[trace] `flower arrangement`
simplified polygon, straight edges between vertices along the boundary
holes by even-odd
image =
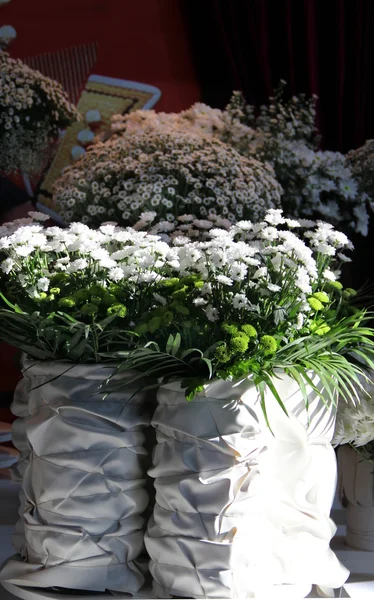
[[[77,362],[98,362],[120,357],[125,360],[121,368],[139,371],[139,377],[154,375],[169,380],[182,380],[188,398],[211,378],[236,379],[252,375],[260,390],[269,385],[280,403],[273,379],[280,368],[300,383],[301,390],[310,379],[307,372],[314,371],[321,377],[326,397],[334,401],[336,390],[347,400],[357,396],[356,386],[362,388],[360,377],[366,378],[359,358],[371,367],[374,350],[373,331],[362,324],[369,315],[352,305],[355,291],[343,288],[338,279],[338,264],[346,260],[343,250],[352,247],[346,236],[325,223],[300,222],[284,218],[281,210],[271,209],[260,224],[242,221],[227,230],[213,228],[208,241],[192,241],[185,237],[176,237],[170,246],[156,236],[106,223],[96,230],[74,222],[68,229],[46,228],[36,220],[46,217],[32,212],[30,221],[3,226],[0,231],[1,274],[0,285],[0,336],[37,359],[66,359]]]
[[[234,223],[243,217],[258,221],[265,215],[267,209],[279,206],[281,189],[276,181],[271,167],[254,159],[243,157],[232,148],[218,140],[191,133],[169,132],[159,132],[119,137],[93,146],[77,163],[67,169],[56,183],[54,198],[56,205],[65,221],[79,220],[94,227],[108,220],[116,221],[125,226],[135,225],[142,212],[156,211],[158,220],[175,223],[178,216],[191,213],[198,219],[204,219],[210,215],[217,215]]]
[[[58,135],[60,130],[79,118],[78,114],[74,106],[69,102],[66,94],[59,84],[24,64],[19,60],[12,59],[5,51],[0,53],[0,172],[9,173],[21,169],[28,173],[36,172],[43,166],[46,156],[46,152],[51,143]]]
[[[239,92],[234,92],[231,101],[224,111],[199,103],[178,114],[157,113],[153,111],[137,111],[125,116],[117,115],[113,117],[112,135],[130,136],[144,132],[188,131],[219,139],[234,148],[245,157],[251,157],[273,166],[276,178],[283,190],[282,207],[287,216],[299,218],[323,218],[334,224],[367,235],[372,189],[364,195],[356,180],[356,172],[352,167],[352,162],[338,152],[323,151],[318,149],[320,138],[315,124],[316,116],[316,96],[308,98],[304,95],[295,96],[288,102],[284,100],[284,82],[282,82],[274,97],[270,98],[269,105],[263,106],[257,112],[253,106],[247,105]]]
[[[371,381],[363,381],[363,389],[360,395],[360,402],[356,404],[339,403],[333,443],[336,446],[346,444],[351,446],[367,461],[374,462],[374,414],[373,385]]]
[[[34,358],[47,359],[66,359],[77,362],[98,362],[113,357],[118,349],[135,347],[134,334],[127,330],[143,311],[151,310],[155,302],[153,295],[153,281],[158,272],[164,276],[173,271],[176,252],[158,238],[130,229],[124,230],[113,225],[104,225],[93,231],[83,224],[75,223],[65,230],[55,227],[44,228],[42,223],[48,216],[32,211],[29,218],[0,226],[0,248],[1,262],[0,295],[2,302],[0,313],[0,336]]]

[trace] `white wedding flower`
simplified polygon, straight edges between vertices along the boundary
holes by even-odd
[[[30,245],[19,245],[21,246],[16,246],[15,251],[15,253],[19,256],[24,257],[28,256],[35,251],[34,247]]]
[[[238,293],[233,296],[232,303],[233,303],[233,307],[240,310],[241,309],[248,309],[250,305],[248,300],[245,294],[239,293]]]
[[[233,284],[233,280],[230,278],[224,275],[219,275],[216,277],[216,281],[224,285],[228,286],[232,286]]]
[[[336,281],[336,275],[329,269],[325,269],[323,273],[323,276],[326,280],[331,281]]]
[[[219,314],[218,309],[214,307],[211,305],[210,305],[206,307],[205,312],[206,315],[208,320],[212,322],[217,321],[219,318]]]
[[[79,258],[70,263],[71,264],[67,267],[67,271],[71,273],[77,272],[86,268],[87,268],[88,264],[87,260]]]
[[[50,283],[50,280],[46,277],[42,277],[37,280],[37,289],[44,292],[48,291]]]
[[[1,264],[1,269],[5,274],[9,274],[10,272],[13,268],[15,264],[15,262],[12,258],[8,258],[4,260],[3,260]]]
[[[111,280],[115,282],[118,282],[122,280],[125,276],[123,269],[119,267],[114,267],[109,270],[108,277]]]
[[[277,292],[281,291],[281,287],[278,285],[270,283],[268,283],[266,287],[271,292]]]

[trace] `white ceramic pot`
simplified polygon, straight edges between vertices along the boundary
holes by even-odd
[[[343,585],[349,575],[328,545],[337,528],[329,517],[336,486],[336,459],[330,443],[334,431],[335,407],[327,408],[316,393],[310,388],[308,412],[299,388],[293,380],[281,374],[274,382],[290,416],[285,415],[270,392],[266,392],[266,408],[274,436],[266,425],[257,390],[249,378],[234,387],[231,383],[217,380],[206,386],[189,404],[178,384],[165,385],[158,391],[158,405],[151,424],[156,428],[158,444],[155,449],[150,475],[155,478],[156,500],[153,516],[149,522],[145,542],[150,558],[150,570],[154,580],[154,593],[161,598],[173,596],[195,598],[301,598],[307,596],[313,584],[318,585],[323,593],[333,595],[333,589]],[[315,386],[321,384],[314,376]]]
[[[374,552],[374,464],[363,459],[358,452],[346,444],[339,447],[338,452],[338,470],[339,474],[338,483],[339,494],[341,503],[346,509],[346,522],[347,526],[346,543],[352,548]]]
[[[24,378],[16,393],[15,407],[22,420],[14,427],[14,439],[22,454],[16,472],[22,484],[21,505],[22,514],[16,537],[16,546],[20,554],[7,562],[0,574],[0,579],[17,585],[41,587],[59,587],[82,590],[136,593],[145,582],[140,558],[143,548],[144,535],[142,514],[148,504],[148,496],[145,490],[145,478],[147,458],[143,428],[149,424],[149,392],[133,395],[136,388],[129,386],[104,398],[98,391],[99,386],[109,375],[110,369],[104,365],[81,365],[63,362],[37,362],[25,361],[24,366]]]

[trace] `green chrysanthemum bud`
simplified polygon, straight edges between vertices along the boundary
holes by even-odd
[[[126,316],[127,312],[127,307],[122,304],[115,304],[113,305],[107,309],[107,314],[110,315],[116,315],[119,317],[123,318]]]
[[[166,279],[159,282],[160,286],[165,287],[173,287],[179,284],[179,278],[173,277],[175,278]]]
[[[101,304],[102,299],[100,297],[96,296],[91,296],[90,300],[91,302],[92,303],[98,306]]]
[[[148,332],[148,325],[144,323],[141,323],[136,326],[134,330],[138,335],[143,335]]]
[[[117,299],[115,295],[108,292],[106,292],[102,300],[102,304],[106,307],[108,307],[116,303],[117,303]]]
[[[197,289],[201,289],[204,285],[204,281],[198,280],[200,281],[195,281],[194,286]]]
[[[351,298],[357,295],[357,291],[351,288],[346,288],[343,292],[343,297],[347,299]]]
[[[57,284],[66,282],[69,278],[69,274],[65,273],[56,273],[51,277],[50,282],[53,284]]]
[[[99,309],[98,310],[98,306],[92,303],[87,303],[80,308],[81,313],[88,316],[92,316],[96,315]]]
[[[250,338],[256,338],[257,336],[257,332],[255,328],[251,325],[250,324],[246,324],[241,327],[241,328],[246,335]]]
[[[216,348],[215,353],[215,357],[219,363],[226,363],[230,361],[231,356],[227,349],[226,345],[221,345]]]
[[[248,349],[249,339],[245,334],[242,335],[233,337],[230,341],[230,349],[235,353],[243,353]]]
[[[316,311],[322,310],[324,307],[321,301],[313,297],[309,297],[307,301],[313,310]]]
[[[327,285],[330,287],[335,289],[336,290],[341,290],[343,289],[343,285],[338,281],[327,281],[326,284]]]
[[[89,293],[93,296],[101,298],[101,299],[104,298],[107,293],[108,293],[107,290],[98,284],[93,284],[89,289]]]
[[[38,302],[42,302],[46,300],[47,300],[47,294],[44,292],[40,292],[38,296],[39,297],[35,297],[35,301]]]
[[[58,306],[61,308],[72,308],[76,306],[76,302],[74,298],[70,297],[64,297],[66,298],[61,298],[58,302]]]
[[[187,298],[186,297],[189,290],[187,286],[183,285],[182,287],[176,290],[172,293],[172,297],[174,298],[181,299]]]
[[[89,291],[87,290],[79,290],[73,294],[75,295],[73,296],[76,301],[76,302],[81,303],[85,302],[89,299],[90,295]]]
[[[59,287],[53,287],[49,289],[50,294],[52,294],[56,295],[60,294],[61,290]]]
[[[233,336],[238,334],[238,328],[236,325],[228,323],[223,323],[221,326],[221,328],[223,332]]]
[[[277,350],[277,343],[274,337],[269,335],[265,335],[260,338],[260,346],[266,356],[274,354]]]
[[[329,303],[330,301],[330,299],[327,293],[322,291],[318,292],[313,293],[313,297],[320,301],[322,303]]]

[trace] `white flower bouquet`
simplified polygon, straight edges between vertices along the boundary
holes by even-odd
[[[24,64],[19,60],[12,59],[6,52],[0,52],[0,172],[7,173],[14,172],[20,169],[28,173],[38,172],[44,164],[50,144],[58,137],[60,129],[67,127],[71,122],[79,119],[79,114],[71,103],[61,85]]]
[[[220,140],[238,151],[241,155],[273,165],[276,178],[283,190],[282,207],[287,216],[299,218],[323,218],[335,225],[367,235],[372,193],[372,188],[364,194],[360,184],[360,176],[354,166],[354,156],[349,160],[339,152],[318,150],[319,138],[316,126],[316,97],[308,98],[304,95],[295,96],[288,103],[284,99],[284,82],[267,106],[262,106],[259,111],[246,103],[240,93],[235,92],[226,110],[215,109],[200,103],[181,113],[157,113],[153,111],[136,111],[126,116],[116,115],[113,119],[111,135],[131,136],[143,133],[191,132]]]
[[[130,229],[124,230],[109,224],[93,231],[83,224],[74,223],[67,230],[56,227],[46,228],[38,221],[49,218],[40,213],[30,213],[30,218],[0,226],[0,244],[1,266],[0,288],[1,306],[0,313],[1,331],[0,336],[33,358],[48,360],[66,359],[76,362],[98,362],[115,358],[118,350],[128,349],[136,346],[137,335],[132,331],[140,315],[154,308],[155,278],[171,276],[175,271],[176,252],[158,238]]]
[[[233,149],[217,140],[190,133],[144,133],[139,135],[119,137],[91,147],[85,156],[66,170],[56,184],[54,200],[64,220],[69,222],[75,219],[94,226],[111,219],[125,226],[134,225],[144,211],[157,211],[158,220],[165,220],[173,223],[177,217],[186,213],[192,213],[200,220],[211,214],[217,214],[233,222],[241,218],[260,220],[265,214],[267,209],[279,206],[281,189],[276,181],[271,167],[253,159],[244,158]]]
[[[171,247],[174,253],[174,273],[164,278],[154,268],[147,276],[153,278],[155,305],[137,316],[134,332],[139,337],[137,349],[123,353],[127,358],[121,368],[139,370],[140,376],[149,375],[164,377],[165,381],[181,380],[189,399],[211,378],[234,379],[252,375],[261,390],[266,383],[280,402],[273,379],[279,369],[295,379],[302,389],[310,380],[308,373],[314,372],[321,378],[326,396],[334,401],[337,388],[347,402],[358,397],[357,389],[362,389],[362,380],[368,380],[363,367],[373,364],[373,330],[363,324],[370,317],[365,311],[354,306],[356,291],[344,288],[338,280],[340,273],[339,264],[348,260],[343,250],[352,247],[346,236],[326,223],[300,222],[282,217],[282,210],[270,209],[263,221],[257,224],[242,220],[227,231],[215,228],[207,231],[207,241],[192,241],[185,237],[174,237]]]

